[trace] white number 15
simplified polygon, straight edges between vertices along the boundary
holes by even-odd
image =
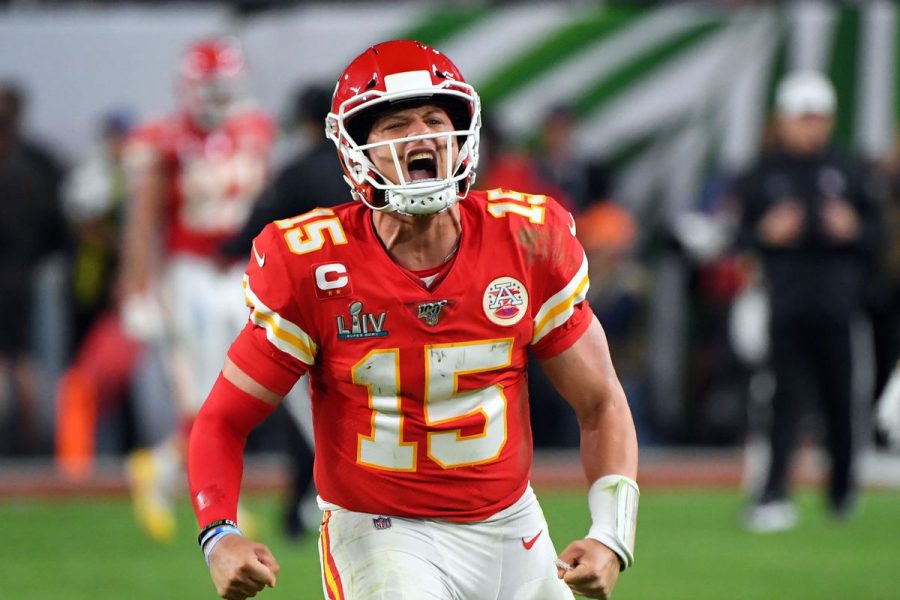
[[[427,436],[427,456],[445,469],[480,464],[496,460],[507,440],[506,398],[501,385],[497,384],[474,390],[459,392],[459,376],[500,369],[511,365],[513,338],[425,346],[425,381],[424,414],[426,426],[443,428],[439,431],[430,431]],[[367,466],[390,471],[416,471],[417,443],[403,441],[404,422],[400,394],[400,357],[398,348],[371,351],[352,370],[353,382],[368,388],[369,405],[373,412],[371,435],[358,434],[357,462]],[[460,428],[446,430],[453,422],[477,414],[483,415],[485,425],[480,433],[463,436]]]

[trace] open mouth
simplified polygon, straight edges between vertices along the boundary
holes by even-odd
[[[428,180],[437,178],[437,164],[435,155],[431,152],[425,151],[411,153],[407,159],[407,171],[409,176],[409,180],[413,182],[417,181]]]

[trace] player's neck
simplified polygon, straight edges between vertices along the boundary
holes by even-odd
[[[380,212],[373,212],[372,217],[375,230],[382,244],[393,260],[403,267],[412,270],[422,270],[436,267],[452,258],[458,245],[461,232],[461,221],[458,206],[453,206],[440,214],[416,217]]]

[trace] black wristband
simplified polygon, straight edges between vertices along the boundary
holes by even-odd
[[[222,519],[213,522],[204,527],[200,532],[198,536],[198,544],[202,547],[203,539],[206,533],[211,530],[217,527],[225,525],[230,526],[237,528],[237,523],[234,521],[226,519]]]

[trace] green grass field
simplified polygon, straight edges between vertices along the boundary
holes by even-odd
[[[736,491],[669,491],[649,489],[642,493],[635,568],[621,577],[615,600],[676,598],[713,599],[900,598],[897,567],[900,562],[900,492],[869,492],[863,497],[858,517],[845,525],[834,524],[823,514],[819,498],[809,493],[800,495],[801,523],[795,530],[782,534],[756,535],[743,532],[736,524],[743,501]],[[127,500],[0,500],[0,598],[20,600],[71,600],[216,599],[194,539],[194,524],[186,503],[179,512],[182,535],[169,547],[156,546],[136,532]],[[263,540],[271,546],[283,567],[277,589],[264,591],[260,598],[302,600],[321,598],[315,540],[311,537],[294,546],[283,541],[276,524],[276,502],[252,496],[247,503],[263,517]],[[558,549],[587,530],[587,514],[583,494],[538,489]]]

